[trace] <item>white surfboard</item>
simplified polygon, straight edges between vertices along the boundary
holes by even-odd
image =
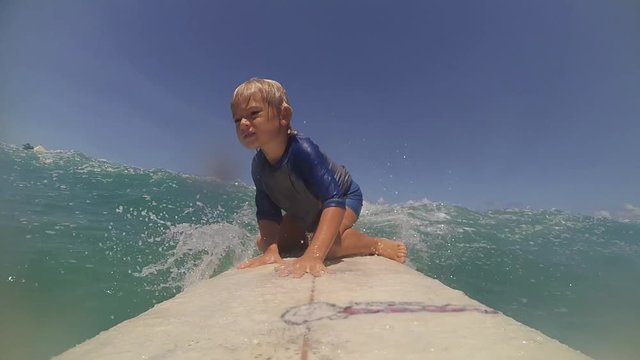
[[[347,258],[330,267],[333,273],[317,278],[307,275],[300,279],[278,277],[273,265],[244,270],[230,270],[209,280],[204,281],[137,317],[124,322],[73,348],[55,358],[59,360],[83,359],[330,359],[589,359],[584,355],[553,339],[471,299],[461,292],[450,288],[403,265],[380,257]]]

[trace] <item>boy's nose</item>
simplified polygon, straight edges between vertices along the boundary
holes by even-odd
[[[250,124],[249,120],[245,118],[241,118],[240,122],[240,126],[243,127],[249,127],[250,125]]]

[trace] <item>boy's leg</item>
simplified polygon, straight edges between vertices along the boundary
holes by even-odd
[[[337,258],[351,256],[380,255],[402,263],[406,262],[407,251],[406,247],[402,242],[381,238],[374,238],[360,232],[352,227],[357,220],[357,216],[353,210],[347,207],[341,226],[340,224],[339,232],[333,245],[328,254],[327,258]]]
[[[278,243],[278,248],[281,255],[287,255],[291,256],[303,252],[308,246],[308,238],[305,229],[291,216],[284,214],[280,229],[280,233]]]
[[[285,214],[279,228],[279,237],[277,243],[279,252],[282,256],[295,254],[305,250],[308,245],[308,238],[303,227],[298,224],[293,217],[288,214]],[[261,237],[258,237],[257,246],[260,251],[264,253],[264,245],[261,241]]]

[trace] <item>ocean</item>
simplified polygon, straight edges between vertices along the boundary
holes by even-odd
[[[226,270],[257,252],[253,247],[257,233],[252,187],[241,183],[229,183],[162,170],[146,170],[91,158],[75,151],[50,151],[40,154],[0,142],[0,359],[47,359],[180,293],[183,289]],[[418,200],[400,204],[365,203],[358,227],[368,234],[405,240],[409,250],[408,265],[596,359],[640,359],[640,224],[564,212],[559,210],[512,209],[476,211],[456,205]]]

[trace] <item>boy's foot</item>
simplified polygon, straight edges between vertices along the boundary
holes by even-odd
[[[382,256],[400,263],[405,263],[407,255],[407,249],[404,243],[400,241],[391,240],[382,238],[378,238],[376,252],[375,250],[375,255]]]

